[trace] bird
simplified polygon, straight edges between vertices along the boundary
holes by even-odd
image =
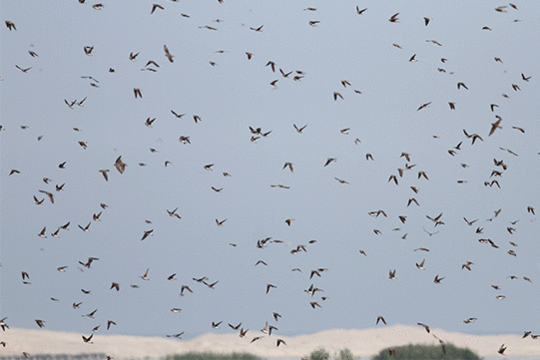
[[[426,103],[425,103],[419,106],[420,107],[416,110],[418,111],[427,107],[432,103],[430,102]]]
[[[141,277],[140,275],[140,278],[147,281],[149,280],[148,276],[149,268],[147,268],[145,272]]]
[[[226,219],[220,221],[217,219],[215,219],[216,224],[219,226],[223,226],[223,223],[228,220]]]
[[[87,226],[83,227],[79,224],[78,226],[82,231],[87,232],[89,231],[89,227],[91,224],[91,222],[89,222]]]
[[[158,4],[153,4],[151,12],[152,15],[157,8],[164,10],[164,7]]]
[[[286,345],[287,345],[285,341],[281,339],[277,339],[276,346],[277,347],[279,347],[281,344]]]
[[[399,23],[399,20],[397,16],[399,15],[399,13],[395,13],[397,14],[392,15],[389,20],[391,22],[395,23]]]
[[[423,327],[424,327],[424,328],[428,334],[429,332],[430,334],[430,330],[429,326],[421,323],[416,323],[419,325]]]
[[[216,329],[219,329],[219,325],[223,322],[221,321],[219,322],[212,322],[212,327]]]
[[[123,174],[127,165],[127,164],[124,163],[121,158],[123,157],[121,156],[119,156],[116,160],[114,166],[115,164],[115,167],[121,175],[122,174]]]
[[[334,92],[333,95],[334,100],[336,101],[338,97],[342,99],[342,100],[344,99],[342,95],[338,92]]]
[[[117,325],[114,321],[110,320],[108,320],[107,323],[107,330],[109,330],[110,326],[113,325]]]
[[[266,294],[268,294],[268,292],[269,292],[271,288],[276,288],[278,287],[272,284],[267,284],[266,289]]]
[[[468,87],[462,82],[458,82],[457,87],[459,91],[460,87],[462,87],[468,90]]]
[[[135,88],[133,89],[135,97],[135,98],[139,98],[138,97],[142,98],[142,93],[140,88]]]
[[[18,30],[16,28],[16,25],[12,22],[8,20],[6,20],[5,23],[7,27],[10,31],[14,30]]]
[[[504,351],[508,348],[503,345],[505,344],[502,344],[499,348],[497,352],[502,355],[506,355],[504,353]]]
[[[396,270],[394,269],[395,270],[390,270],[389,273],[389,279],[394,280],[396,279],[395,273],[396,275]]]
[[[421,270],[425,270],[423,266],[424,266],[425,260],[424,258],[420,264],[416,263],[416,267]]]
[[[165,45],[164,44],[164,49],[165,55],[170,62],[172,63],[174,62],[173,57],[174,59],[174,56],[170,54],[168,47]]]
[[[118,283],[114,282],[112,282],[112,284],[110,288],[110,290],[114,288],[115,289],[118,291],[120,290],[120,285]]]
[[[437,274],[436,277],[434,279],[434,283],[439,284],[444,278],[445,277],[439,278],[439,277]]]
[[[298,128],[294,123],[293,126],[298,133],[302,133],[302,132],[307,126],[307,124],[300,128]]]
[[[258,32],[262,32],[262,29],[264,25],[262,25],[256,28],[250,27],[251,30]]]
[[[376,322],[376,326],[381,320],[386,326],[387,324],[385,320],[384,317],[380,316],[378,316]]]
[[[330,163],[335,162],[338,160],[335,158],[327,158],[327,160],[324,166],[325,167],[329,165]]]
[[[84,51],[87,56],[92,56],[92,52],[94,48],[94,46],[84,46]]]
[[[42,190],[40,190],[38,191],[47,195],[51,203],[54,204],[54,195],[52,193]]]
[[[361,10],[360,10],[358,6],[356,6],[356,11],[358,15],[362,15],[367,9],[368,8],[365,8]]]
[[[502,127],[500,125],[501,121],[502,123],[502,118],[499,116],[495,116],[497,117],[497,121],[491,124],[492,126],[488,136],[490,136],[494,133],[497,128],[502,129]]]
[[[426,27],[429,23],[431,19],[432,20],[431,18],[425,17],[424,18],[424,22]]]
[[[181,286],[180,296],[184,296],[184,291],[186,290],[190,292],[190,293],[194,293],[193,292],[189,287],[190,286],[184,285]]]
[[[93,336],[93,334],[89,335],[91,336],[85,337],[86,336],[82,335],[82,338],[85,343],[90,343],[92,344],[91,340]]]

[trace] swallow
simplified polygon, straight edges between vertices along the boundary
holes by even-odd
[[[396,274],[396,270],[394,269],[395,270],[390,270],[389,273],[389,279],[394,280],[396,279],[395,272]]]
[[[94,319],[94,315],[97,311],[97,309],[95,309],[95,310],[88,314],[84,315],[81,316],[83,317],[88,317]]]
[[[114,321],[110,320],[108,320],[107,323],[107,330],[109,330],[110,326],[113,325],[117,325]]]
[[[505,355],[504,352],[507,348],[506,346],[505,348],[503,343],[498,350],[497,352],[502,355]]]
[[[86,227],[83,227],[79,224],[78,226],[82,231],[87,232],[89,231],[89,226],[91,225],[91,221]]]
[[[268,294],[268,292],[269,292],[271,288],[276,288],[278,287],[272,284],[267,284],[266,289],[266,294]]]
[[[382,316],[378,316],[376,322],[376,326],[381,320],[386,326],[387,324],[385,320]]]
[[[178,339],[181,339],[181,336],[185,333],[183,332],[179,333],[170,335],[166,335],[166,337],[174,337]]]
[[[223,224],[227,219],[222,220],[220,221],[217,219],[215,219],[216,224],[219,226],[223,226]]]
[[[429,326],[421,323],[417,323],[418,325],[423,326],[427,333],[430,333],[430,329]]]
[[[204,281],[202,281],[205,285],[212,289],[214,289],[214,286],[220,281],[215,281],[214,283],[210,284],[209,284]]]
[[[44,199],[44,198],[40,200],[37,199],[35,195],[34,196],[33,195],[34,199],[36,205],[41,205],[43,203]]]
[[[298,128],[294,123],[293,126],[298,133],[302,133],[302,132],[307,126],[307,124],[300,128]]]
[[[362,15],[367,9],[368,8],[365,8],[361,10],[360,10],[358,6],[356,6],[356,11],[358,15]]]
[[[325,167],[329,165],[331,163],[337,161],[337,159],[335,158],[327,158],[327,160],[324,166]]]
[[[184,285],[182,285],[180,293],[180,296],[184,296],[184,294],[183,294],[185,290],[190,291],[188,292],[192,293],[194,292],[188,287],[190,286]]]
[[[142,98],[142,94],[140,89],[139,88],[135,88],[133,89],[135,97],[135,98],[139,98],[138,97]]]
[[[6,20],[5,23],[7,27],[10,31],[13,30],[17,30],[15,24],[13,22],[9,21]]]
[[[334,100],[336,101],[338,97],[342,99],[344,99],[342,95],[338,92],[334,92],[333,95]]]
[[[455,102],[450,102],[448,103],[449,105],[451,110],[455,110]]]
[[[152,15],[157,8],[158,8],[162,10],[164,10],[164,9],[161,5],[157,4],[153,4],[151,12]]]
[[[258,32],[262,32],[262,29],[264,25],[262,25],[257,28],[250,27],[251,30]]]
[[[341,179],[340,179],[336,177],[333,178],[336,180],[341,184],[348,184],[350,183],[345,180]]]
[[[253,55],[253,53],[249,52],[245,52],[246,56],[247,56],[248,60],[252,60],[251,59]]]
[[[497,121],[491,124],[492,126],[488,136],[490,136],[494,133],[497,128],[502,129],[502,127],[500,125],[501,121],[502,123],[502,119],[501,117],[497,115]]]
[[[144,276],[140,276],[141,279],[149,281],[147,280],[149,280],[148,276],[149,268],[147,268],[144,274],[142,275]]]
[[[424,108],[426,108],[432,103],[430,102],[426,103],[425,103],[421,105],[420,106],[417,110],[418,111]]]
[[[432,20],[431,18],[425,17],[424,18],[424,22],[426,27],[429,23],[431,19]]]
[[[87,56],[92,56],[92,52],[94,48],[94,46],[84,46],[84,51]]]
[[[168,47],[165,45],[164,44],[164,49],[165,55],[172,64],[174,60],[173,61],[174,56],[170,54]]]
[[[239,325],[233,326],[233,325],[229,323],[228,325],[234,330],[238,330],[240,327],[242,323],[237,324]]]
[[[437,274],[436,277],[434,279],[434,283],[439,284],[444,278],[445,277],[439,278],[439,277]]]
[[[49,197],[50,202],[54,204],[54,195],[51,193],[46,191],[40,190],[38,191],[45,194]]]
[[[532,76],[527,77],[522,73],[521,72],[521,76],[524,81],[529,82],[529,80]]]
[[[409,60],[409,62],[417,62],[416,58],[415,60],[416,54],[415,54],[411,56]]]
[[[412,198],[409,198],[407,205],[407,207],[411,205],[410,204],[414,202],[418,207],[419,205],[419,204],[415,198],[411,197]]]
[[[32,67],[31,67],[24,69],[20,67],[17,65],[15,65],[17,69],[21,70],[23,73],[27,73]]]
[[[416,267],[421,270],[425,270],[424,267],[425,260],[424,258],[420,264],[416,263]]]
[[[122,174],[123,174],[127,165],[127,164],[124,163],[121,158],[123,156],[119,156],[116,160],[114,165],[117,170]]]
[[[462,82],[458,82],[457,87],[459,91],[460,87],[462,87],[468,90],[468,87]]]
[[[389,20],[389,21],[395,23],[399,23],[399,20],[397,16],[400,14],[399,13],[393,14]]]

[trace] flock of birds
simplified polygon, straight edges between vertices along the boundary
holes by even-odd
[[[431,181],[429,172],[413,162],[414,154],[403,151],[398,158],[405,163],[385,180],[397,186],[408,184],[412,195],[402,203],[408,208],[421,206],[416,196],[421,192],[419,183]],[[463,128],[463,138],[446,152],[455,159],[467,141],[472,146],[485,141],[503,129],[504,120],[497,112],[499,105],[494,101],[488,106],[495,119],[483,134],[472,133]],[[69,192],[65,182],[51,185],[53,181],[44,173],[41,186],[28,196],[33,198],[35,206],[53,205],[61,192]],[[126,162],[121,154],[112,158],[108,167],[92,169],[108,184],[112,172],[122,175],[136,166],[143,168],[150,164],[143,162]],[[276,311],[255,336],[248,336],[248,328],[238,324],[228,323],[228,327],[237,332],[241,338],[248,338],[251,343],[270,336],[279,330],[276,326],[282,315]],[[303,81],[307,75],[306,71],[298,70],[285,71],[269,59],[264,67],[279,77],[268,84],[273,88],[277,88],[279,83],[286,80]],[[164,45],[162,54],[152,54],[156,57],[147,61],[141,71],[156,72],[160,71],[159,59],[165,59],[172,65],[181,54],[178,49]],[[84,259],[69,259],[70,265],[57,265],[56,270],[62,274],[77,267],[81,272],[89,271],[100,262],[100,257],[90,256]],[[500,180],[513,163],[493,158],[494,168],[483,186],[501,188]],[[191,276],[193,282],[181,284],[179,295],[183,297],[194,293],[193,285],[197,284],[215,290],[220,281],[206,276]],[[42,239],[59,238],[75,225],[70,221],[53,227],[40,225],[35,234]],[[484,229],[483,220],[462,218],[465,224],[472,229],[471,233],[479,237],[478,241],[497,249],[504,246],[487,237],[483,237]],[[447,221],[443,212],[425,215],[432,227],[421,227],[428,237],[436,236]],[[309,307],[313,309],[321,308],[325,300],[329,299],[324,290],[311,283],[304,292],[310,295]],[[250,125],[246,130],[246,138],[254,144],[272,137],[274,130]],[[103,326],[108,330],[118,324],[110,318],[105,321],[88,329],[81,337],[82,342],[90,344],[99,339],[93,335]],[[99,212],[94,213],[89,223],[77,224],[77,229],[88,233],[108,210],[108,204],[101,202]],[[340,80],[343,90],[330,90],[328,96],[335,102],[346,100],[348,90],[353,87],[350,80]],[[525,91],[534,76],[523,73],[508,87],[515,92]],[[317,240],[313,239],[304,243],[294,244],[289,254],[307,253],[310,246],[316,246]],[[263,249],[273,244],[282,244],[287,241],[269,237],[256,240],[254,244],[257,249]],[[401,240],[407,240],[408,233],[401,230],[411,216],[402,214],[397,216],[398,226],[391,230],[401,233]],[[84,107],[88,97],[80,99],[58,99],[71,110]],[[7,170],[4,165],[1,170],[10,177],[27,176],[28,170],[16,167]],[[309,281],[322,277],[330,270],[321,266],[309,271]],[[155,16],[159,11],[169,11],[169,4],[152,4],[148,10],[149,15]],[[293,122],[289,127],[300,136],[309,129],[308,124]],[[30,286],[37,275],[21,269],[22,284]],[[80,76],[89,82],[90,86],[97,89],[102,85],[95,74]],[[20,31],[26,24],[5,20],[7,30],[13,32]],[[0,125],[0,136],[7,136],[17,128],[14,123]],[[338,160],[337,156],[321,159],[320,168],[332,168]],[[517,257],[518,241],[510,241],[505,250],[509,256]],[[519,10],[515,3],[496,7],[495,12],[502,13]],[[379,208],[368,213],[371,218],[388,218],[388,211]],[[531,203],[522,210],[535,221],[535,199],[530,199]],[[88,57],[96,56],[94,45],[83,45],[80,50]],[[134,87],[132,91],[135,99],[144,101],[146,94],[143,88]],[[12,64],[26,76],[32,76],[35,64],[29,67]],[[182,221],[185,216],[179,213],[177,207],[166,212],[172,219]],[[183,146],[191,146],[192,136],[184,134],[178,137],[178,142]],[[110,291],[124,291],[124,285],[116,280],[107,285]],[[506,225],[506,231],[511,235],[518,231],[518,219]],[[369,8],[357,7],[351,10],[361,17],[369,16]],[[295,173],[295,164],[291,161],[286,161],[280,170]],[[491,284],[492,288],[498,292],[494,297],[499,300],[506,299],[499,284]],[[154,234],[154,228],[142,232],[140,241],[149,241]],[[460,265],[462,270],[473,271],[476,262],[468,260]],[[12,317],[4,316],[0,321],[2,331],[9,331],[8,324]],[[135,51],[125,55],[125,61],[138,61],[140,53]],[[396,268],[391,268],[388,273],[389,280],[398,280],[400,275]],[[273,293],[280,284],[266,283],[265,294]],[[187,114],[170,109],[173,119],[183,120]],[[199,115],[193,113],[190,117],[196,125],[208,120]],[[502,209],[496,209],[488,220],[489,225],[495,223]],[[94,10],[107,12],[107,4],[98,3],[90,6]],[[444,283],[446,276],[436,273],[433,278],[433,283],[438,284]],[[510,279],[534,283],[530,275],[520,277],[512,275]],[[91,152],[91,144],[85,140],[78,140],[78,146]],[[149,116],[142,124],[151,129],[157,118]],[[150,266],[138,277],[145,282],[150,280]],[[290,191],[291,185],[271,183],[270,187]],[[426,257],[414,264],[421,272],[426,269]],[[388,18],[389,23],[400,24],[399,11]],[[265,25],[257,25],[244,30],[256,32],[266,31]],[[35,322],[40,329],[46,327],[47,319],[36,317]],[[460,80],[456,85],[458,91],[469,91],[469,86]],[[228,218],[215,218],[215,226],[227,226]],[[351,180],[333,176],[339,185],[351,185]],[[527,130],[516,124],[507,127],[524,135]],[[440,73],[448,72],[442,67],[450,59],[440,58],[441,64],[436,70]],[[420,104],[415,110],[424,111],[432,105],[431,101]],[[98,308],[80,316],[94,320]],[[214,171],[215,163],[200,164],[205,171]],[[180,340],[185,331],[163,335]],[[430,249],[422,246],[413,250],[428,256]],[[514,157],[519,156],[514,150],[500,147],[503,152]],[[62,170],[69,171],[69,164],[65,161],[55,165]],[[288,218],[283,220],[287,227],[294,227],[295,218]],[[427,28],[434,20],[428,16],[420,20]],[[318,8],[307,6],[303,11],[317,15]],[[540,335],[527,330],[523,336],[538,339]],[[383,316],[377,315],[375,325],[388,323]],[[406,174],[414,174],[416,183],[406,183]],[[31,50],[27,53],[38,62],[41,54]],[[217,320],[208,325],[219,330],[223,321]],[[71,307],[76,310],[80,309],[84,301],[74,301]],[[307,25],[314,27],[322,25],[320,20],[310,20]],[[466,325],[478,321],[474,316],[462,320]],[[373,154],[367,151],[364,156],[366,161],[375,161]],[[275,341],[275,346],[288,345],[279,336]],[[246,50],[245,61],[251,61],[255,54]],[[458,105],[455,101],[448,101],[449,110],[455,110]],[[215,26],[205,25],[198,28],[214,31],[219,29]],[[349,135],[351,127],[338,129],[342,135]],[[506,348],[503,343],[495,353],[505,355]],[[442,346],[442,351],[446,353],[445,342],[431,333]],[[82,288],[80,296],[92,295],[91,290]],[[359,257],[368,257],[368,251],[359,248]],[[110,66],[107,72],[112,76],[120,70]],[[265,260],[258,260],[254,266],[269,266]],[[176,280],[177,273],[166,276],[167,282]],[[225,188],[212,186],[212,192],[221,193]],[[171,313],[181,313],[182,307],[171,307]],[[418,62],[417,54],[413,54],[408,61],[412,63]],[[164,167],[174,166],[174,161],[164,160]],[[233,177],[228,171],[220,171],[224,178]],[[136,290],[144,285],[133,283],[129,287]],[[362,90],[353,89],[352,94],[362,96]],[[372,232],[376,235],[382,235],[382,231],[376,227]],[[430,326],[417,322],[430,334]],[[9,349],[10,344],[1,340],[0,345]],[[401,44],[394,43],[393,47],[403,51]],[[390,349],[389,356],[396,356],[396,349]],[[437,40],[426,40],[438,46],[442,46]],[[235,242],[229,242],[228,246],[235,248],[239,245]],[[466,169],[470,166],[463,161],[460,168]],[[78,0],[82,7],[88,5],[85,0]],[[363,142],[357,137],[353,143],[359,145]],[[189,14],[179,13],[182,18],[190,18]],[[492,31],[491,27],[485,26],[481,31]],[[457,184],[465,184],[468,180],[457,180]],[[217,62],[209,61],[210,66],[217,67]],[[495,57],[494,62],[503,63],[502,59]],[[73,131],[81,133],[81,128],[73,127]],[[20,124],[20,129],[27,130],[28,126]],[[50,301],[59,302],[59,298],[51,297]],[[155,148],[149,148],[153,154],[159,151]],[[303,273],[299,267],[291,271]],[[151,226],[152,221],[146,219],[146,225]],[[28,358],[30,354],[24,350],[23,355]],[[5,32],[2,37],[6,38],[11,35]],[[509,99],[510,95],[502,94],[503,98]],[[225,49],[216,51],[223,55]],[[224,20],[216,19],[217,25]],[[36,141],[44,139],[41,134]],[[55,211],[52,206],[46,211]]]

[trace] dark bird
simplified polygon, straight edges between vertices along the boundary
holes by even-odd
[[[427,333],[430,333],[430,329],[429,326],[421,323],[417,323],[418,325],[423,326]]]
[[[417,110],[418,111],[429,106],[431,103],[432,102],[427,102],[429,103],[425,103],[420,106]]]
[[[138,97],[142,98],[142,94],[140,89],[139,88],[135,88],[133,89],[135,97],[135,98],[139,98]]]
[[[387,324],[385,320],[382,316],[378,316],[376,322],[376,326],[381,320],[386,326]]]
[[[157,8],[164,10],[162,9],[164,9],[161,5],[157,4],[153,4],[151,12],[152,15]]]
[[[458,82],[457,87],[459,90],[461,86],[462,87],[463,87],[468,90],[468,87],[462,82]]]
[[[32,67],[31,67],[24,69],[20,67],[17,65],[15,65],[17,69],[21,70],[23,73],[27,73]]]
[[[361,11],[358,6],[356,6],[356,10],[357,14],[361,15],[368,9],[366,8],[363,9]]]
[[[54,204],[54,195],[51,193],[46,191],[40,190],[38,191],[45,194],[49,197],[50,202]]]
[[[165,45],[164,44],[164,49],[165,55],[172,64],[173,62],[173,58],[174,56],[170,54],[168,47]]]
[[[13,30],[17,30],[15,24],[13,22],[6,20],[5,23],[7,27],[10,31]]]
[[[389,20],[389,21],[395,23],[399,23],[399,20],[397,16],[400,14],[399,13],[393,14]]]
[[[490,132],[488,136],[490,136],[494,133],[497,128],[502,129],[502,127],[500,125],[501,121],[502,123],[502,119],[501,117],[497,115],[497,121],[491,124],[492,126]]]

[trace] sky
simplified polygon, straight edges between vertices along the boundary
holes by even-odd
[[[43,320],[45,329],[89,334],[100,324],[99,333],[161,336],[183,332],[186,339],[210,332],[236,332],[227,323],[258,333],[266,323],[278,327],[276,333],[290,336],[335,328],[360,329],[375,327],[379,315],[390,325],[424,323],[433,328],[477,334],[539,333],[540,251],[538,236],[540,138],[538,68],[539,4],[459,1],[388,1],[336,2],[310,1],[276,2],[234,0],[172,1],[147,1],[104,1],[101,8],[74,0],[59,5],[35,1],[1,2],[1,18],[16,25],[11,30],[2,23],[0,59],[0,161],[0,315],[11,328],[38,328],[35,319]],[[114,166],[119,156],[126,165],[122,174]],[[179,296],[183,284],[192,289]],[[117,323],[106,331],[108,319]],[[99,258],[85,268],[89,257]],[[322,290],[309,294],[310,285]],[[174,61],[167,60],[165,45]],[[259,248],[258,240],[270,239]],[[110,289],[115,281],[121,290]]]

